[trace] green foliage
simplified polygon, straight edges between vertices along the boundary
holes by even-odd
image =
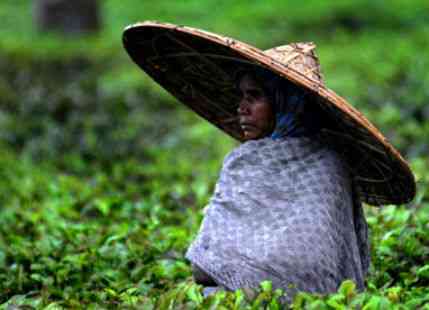
[[[235,142],[179,105],[133,65],[121,47],[121,33],[124,26],[140,20],[153,19],[194,26],[230,35],[264,48],[296,40],[317,42],[326,83],[362,110],[410,160],[418,183],[418,195],[410,205],[365,209],[371,231],[372,263],[365,292],[358,292],[353,282],[345,281],[336,293],[324,296],[299,293],[290,306],[295,309],[429,309],[429,175],[428,146],[429,126],[427,58],[424,53],[428,45],[427,1],[419,1],[282,1],[158,1],[154,4],[137,0],[101,0],[105,29],[97,36],[75,38],[35,32],[31,23],[30,0],[3,0],[0,4],[0,16],[4,26],[0,28],[0,279],[0,309],[56,309],[71,308],[94,309],[282,309],[282,292],[273,290],[269,282],[263,282],[258,290],[220,291],[203,299],[201,287],[192,282],[189,264],[184,258],[184,252],[198,230],[202,217],[202,209],[210,197],[223,156],[234,146]]]

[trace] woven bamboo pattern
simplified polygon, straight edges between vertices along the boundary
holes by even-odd
[[[303,74],[307,77],[319,83],[323,83],[319,60],[315,52],[316,45],[312,42],[300,42],[298,43],[294,43],[277,47],[264,51],[264,53],[276,60],[281,64],[290,67],[299,72]]]
[[[243,42],[213,33],[189,27],[150,21],[128,26],[123,33],[123,44],[129,55],[145,72],[180,101],[201,116],[239,141],[244,140],[236,112],[239,100],[235,88],[234,77],[236,72],[253,66],[261,66],[285,78],[299,87],[303,87],[314,95],[313,102],[318,105],[320,115],[328,120],[328,126],[321,131],[320,139],[330,145],[344,158],[351,170],[355,187],[361,200],[372,205],[397,204],[410,202],[415,195],[415,180],[409,166],[399,153],[376,128],[357,110],[344,99],[324,85],[314,43],[296,43],[273,48],[265,52]]]

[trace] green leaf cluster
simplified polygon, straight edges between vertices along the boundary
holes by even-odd
[[[32,25],[30,2],[26,0],[2,0],[0,4],[0,73],[0,309],[283,309],[284,294],[264,281],[258,289],[244,288],[235,292],[221,291],[203,298],[202,287],[193,283],[189,264],[184,258],[184,253],[197,232],[203,216],[202,209],[209,201],[223,157],[236,143],[180,105],[134,66],[121,47],[121,33],[124,26],[139,20],[159,20],[199,27],[239,38],[262,48],[298,41],[316,41],[326,84],[345,97],[373,121],[410,162],[418,184],[417,196],[413,202],[402,206],[364,207],[370,228],[372,262],[365,292],[357,291],[354,283],[348,280],[342,283],[337,292],[324,296],[300,292],[290,304],[292,309],[429,309],[429,163],[428,159],[429,111],[427,103],[429,99],[428,58],[425,53],[429,45],[428,7],[427,1],[300,1],[168,1],[110,0],[100,1],[105,28],[97,35],[77,38],[37,32]]]

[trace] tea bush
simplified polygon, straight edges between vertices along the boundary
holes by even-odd
[[[418,184],[417,196],[413,202],[403,206],[364,207],[370,228],[372,262],[365,292],[357,292],[353,282],[345,281],[336,293],[325,296],[300,293],[290,307],[297,309],[429,309],[429,171],[428,148],[429,126],[427,58],[424,53],[428,46],[428,4],[423,1],[308,1],[299,3],[290,1],[188,1],[184,2],[158,1],[156,5],[134,0],[104,0],[101,4],[105,28],[96,36],[74,38],[36,32],[32,27],[30,6],[27,0],[6,0],[0,3],[0,14],[5,26],[0,29],[0,283],[0,309],[60,309],[67,308],[100,309],[134,308],[139,309],[282,309],[279,299],[281,292],[272,290],[270,282],[263,282],[258,290],[239,290],[235,292],[220,292],[203,299],[201,287],[192,282],[189,264],[183,257],[186,249],[198,230],[202,217],[202,209],[211,195],[223,157],[236,143],[180,105],[134,66],[121,47],[121,33],[124,26],[139,20],[154,19],[204,28],[239,38],[265,49],[296,40],[317,42],[326,83],[364,112],[409,159]]]

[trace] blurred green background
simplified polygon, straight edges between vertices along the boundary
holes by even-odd
[[[417,0],[295,1],[194,0],[170,1],[106,0],[98,2],[100,25],[98,31],[84,34],[67,34],[50,27],[41,30],[36,21],[36,0],[1,0],[0,5],[0,212],[0,306],[25,305],[39,309],[68,307],[79,308],[163,308],[167,307],[206,308],[218,306],[242,308],[274,303],[273,293],[265,287],[255,301],[246,301],[239,292],[202,299],[199,286],[192,284],[190,268],[182,256],[198,229],[202,216],[201,209],[208,202],[224,155],[237,143],[188,110],[152,81],[132,63],[122,47],[121,35],[125,26],[142,20],[156,20],[196,27],[230,36],[264,49],[297,41],[316,42],[326,84],[364,113],[409,160],[418,182],[417,198],[407,206],[366,207],[372,242],[372,264],[367,292],[358,294],[347,284],[336,294],[324,297],[302,295],[296,301],[296,307],[314,307],[339,309],[343,306],[378,307],[422,307],[429,302],[429,192],[429,73],[429,2]],[[74,15],[83,15],[85,11],[74,10]]]

